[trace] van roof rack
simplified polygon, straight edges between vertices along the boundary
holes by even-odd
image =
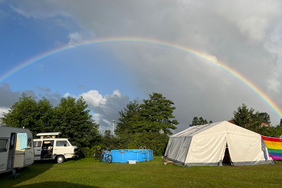
[[[50,132],[48,133],[39,133],[35,136],[40,136],[40,139],[49,138],[57,138],[55,137],[61,134],[61,132]]]

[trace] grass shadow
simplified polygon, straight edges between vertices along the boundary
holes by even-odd
[[[32,165],[21,169],[18,169],[16,173],[18,174],[16,179],[12,177],[12,172],[8,172],[3,174],[0,174],[0,186],[1,188],[8,187],[12,187],[18,184],[33,178],[43,173],[51,168],[56,163],[53,161],[35,161]]]
[[[71,188],[73,187],[78,188],[76,187],[84,188],[88,187],[95,188],[99,188],[97,187],[84,185],[80,184],[76,184],[67,182],[59,182],[51,181],[47,181],[45,182],[32,184],[28,185],[18,186],[16,187],[23,188],[43,188],[58,187],[62,188],[64,187]]]

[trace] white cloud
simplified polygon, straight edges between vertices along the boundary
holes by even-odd
[[[277,77],[275,78],[270,78],[268,81],[268,89],[270,92],[274,92],[274,94],[280,94],[281,88],[281,84],[280,80],[277,79]]]
[[[69,45],[72,45],[77,43],[81,41],[82,40],[82,36],[77,32],[73,33],[70,33],[68,37],[69,37],[70,41],[69,40]]]
[[[281,14],[281,2],[274,0],[269,1],[269,0],[260,1],[252,0],[247,1],[241,0],[235,1],[217,1],[217,7],[215,7],[216,13],[228,21],[233,22],[242,34],[251,39],[259,41],[263,40],[269,28],[274,22]]]
[[[65,93],[63,97],[66,98],[71,95],[69,94],[71,93]]]
[[[100,91],[95,90],[91,90],[86,93],[81,94],[81,95],[90,106],[94,108],[104,104],[105,103],[105,99],[103,97],[99,92]]]
[[[94,33],[78,32],[72,32],[74,33],[69,33],[68,37],[69,39],[68,45],[72,46],[77,44],[84,43],[82,42],[89,40],[87,39],[92,39],[96,36],[95,35]]]
[[[9,109],[9,108],[4,107],[0,107],[0,118],[3,117],[4,113],[8,113]]]
[[[119,90],[114,90],[112,95],[107,95],[103,96],[96,90],[91,90],[86,93],[81,94],[81,95],[85,101],[86,101],[93,113],[93,117],[95,121],[99,124],[100,124],[100,128],[101,130],[112,129],[112,120],[117,120],[119,116],[118,117],[118,112],[121,110],[127,105],[129,101],[129,97],[127,96],[123,96]]]
[[[4,113],[8,113],[9,109],[9,108],[4,107],[0,107],[0,126],[2,126],[2,120],[1,119],[4,115]]]

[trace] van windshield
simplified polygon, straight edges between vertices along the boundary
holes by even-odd
[[[70,140],[68,140],[72,146],[75,146],[74,142]]]

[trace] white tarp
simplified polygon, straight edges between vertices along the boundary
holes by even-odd
[[[164,156],[173,161],[189,166],[221,166],[227,146],[229,151],[231,162],[234,166],[243,165],[268,164],[273,163],[272,159],[268,157],[268,151],[263,147],[261,135],[246,129],[225,121],[203,125],[194,126],[180,132],[170,137]]]

